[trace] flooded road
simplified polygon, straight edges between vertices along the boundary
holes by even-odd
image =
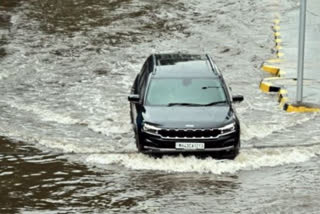
[[[269,95],[262,94],[258,89],[259,82],[263,74],[259,70],[260,63],[272,56],[272,34],[270,28],[273,16],[272,11],[279,9],[276,0],[246,1],[190,1],[104,0],[92,1],[88,0],[1,0],[0,5],[0,132],[1,139],[0,144],[0,213],[224,213],[278,213],[317,213],[319,193],[320,114],[290,114],[280,111],[276,101]],[[235,161],[168,156],[157,159],[137,153],[129,120],[127,97],[134,78],[146,58],[150,53],[184,51],[192,53],[209,53],[221,68],[234,94],[243,94],[246,101],[236,106],[242,127],[242,151]],[[281,12],[289,11],[297,7],[295,1],[285,0]]]

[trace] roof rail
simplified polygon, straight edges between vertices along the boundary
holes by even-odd
[[[205,55],[208,60],[211,67],[214,72],[216,72],[220,77],[221,75],[221,73],[211,58],[208,54],[205,54]]]

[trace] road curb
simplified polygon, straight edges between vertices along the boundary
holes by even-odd
[[[275,58],[266,60],[261,66],[261,70],[270,74],[272,77],[263,78],[260,83],[259,87],[262,92],[267,93],[273,93],[273,94],[277,93],[277,96],[280,107],[287,112],[320,112],[320,108],[311,104],[295,104],[289,101],[288,92],[284,85],[278,85],[273,82],[280,80],[285,80],[285,72],[280,69],[277,65],[279,65],[286,60],[284,58],[284,54],[282,51],[283,48],[281,44],[282,42],[280,30],[281,29],[280,24],[280,18],[273,19],[272,31],[273,29],[274,41],[275,45],[274,48]],[[295,80],[294,78],[289,80]]]

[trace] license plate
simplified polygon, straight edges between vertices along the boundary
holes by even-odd
[[[203,143],[190,143],[176,142],[175,147],[177,149],[195,150],[201,150],[205,148],[205,144]]]

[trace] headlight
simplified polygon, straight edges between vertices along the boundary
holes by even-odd
[[[225,134],[234,132],[236,127],[236,124],[234,123],[230,123],[232,124],[229,124],[221,128],[218,129],[221,131],[221,134]]]
[[[142,126],[143,131],[151,134],[158,134],[158,130],[159,130],[161,129],[157,127],[146,123],[144,123],[143,128]]]

